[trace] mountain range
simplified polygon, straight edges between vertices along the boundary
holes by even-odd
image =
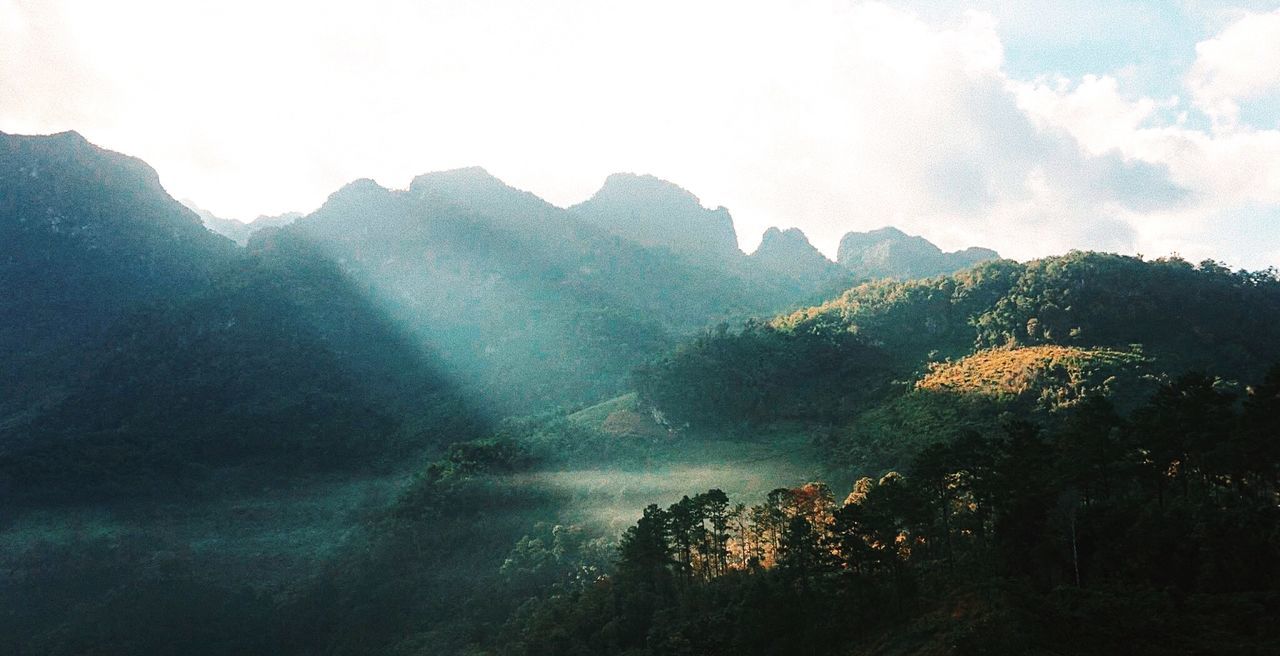
[[[770,230],[754,255],[741,253],[728,210],[704,208],[692,193],[652,176],[615,174],[590,199],[565,210],[507,185],[478,167],[420,175],[404,190],[387,189],[370,180],[357,180],[334,192],[321,208],[305,216],[262,217],[249,224],[229,222],[185,206],[166,194],[155,171],[139,160],[101,149],[71,132],[48,136],[0,135],[0,226],[4,255],[0,281],[17,292],[3,298],[6,321],[0,332],[0,366],[9,372],[0,409],[0,463],[13,484],[33,491],[91,445],[110,463],[76,481],[88,490],[114,468],[177,471],[165,464],[131,456],[157,441],[194,462],[229,462],[322,444],[325,454],[303,457],[338,462],[337,453],[385,453],[446,440],[445,432],[515,414],[594,401],[623,392],[633,368],[705,327],[804,306],[849,286],[862,275],[828,261],[796,230]],[[924,265],[897,262],[892,248],[883,270],[914,271]],[[362,439],[333,447],[333,432],[361,433]]]
[[[150,166],[68,134],[0,137],[0,626],[0,654],[672,654],[1275,653],[1280,544],[1276,534],[1280,447],[1280,280],[1275,271],[1231,271],[1217,263],[1078,252],[1018,263],[979,247],[951,253],[893,228],[846,234],[833,263],[798,230],[770,228],[753,254],[740,251],[731,215],[654,176],[613,174],[589,200],[562,209],[474,167],[424,174],[402,190],[356,179],[311,213],[231,224],[172,199]]]
[[[245,246],[253,234],[265,228],[281,227],[289,224],[301,217],[303,213],[295,212],[289,212],[277,215],[261,215],[248,222],[243,222],[233,219],[223,218],[201,208],[192,201],[182,200],[182,204],[192,210],[199,216],[206,228],[235,242],[241,246]]]
[[[602,187],[588,200],[567,209],[570,214],[609,233],[648,248],[664,248],[685,259],[721,265],[741,258],[734,222],[726,208],[706,209],[693,194],[671,183],[649,175],[618,173],[609,176]],[[806,280],[847,279],[846,270],[861,278],[908,278],[947,274],[987,260],[1000,259],[997,251],[976,247],[946,254],[923,237],[908,235],[891,226],[868,232],[849,232],[842,238],[836,263],[821,253],[798,228],[774,228],[767,229],[759,246],[750,256],[760,267],[784,277]],[[504,206],[494,192],[505,185],[479,167],[421,175],[410,187],[424,198],[447,199],[472,205],[475,211],[495,216],[508,216],[515,208]],[[182,203],[197,213],[207,228],[244,246],[259,229],[287,226],[305,215],[298,212],[258,217],[247,223],[214,215],[188,200]],[[529,195],[544,211],[555,212],[559,209]]]

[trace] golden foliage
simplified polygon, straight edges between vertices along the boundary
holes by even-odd
[[[1120,373],[1134,372],[1143,359],[1139,353],[1102,348],[1084,348],[1053,345],[982,350],[958,361],[933,364],[929,372],[916,383],[916,389],[974,394],[992,397],[1021,397],[1033,395],[1053,406],[1066,405],[1092,391],[1106,391]]]

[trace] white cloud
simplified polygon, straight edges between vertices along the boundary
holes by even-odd
[[[1280,88],[1280,10],[1267,13],[1245,14],[1213,38],[1198,43],[1196,47],[1196,60],[1186,80],[1196,105],[1218,125],[1230,127],[1238,121],[1240,111],[1239,102]]]
[[[1280,203],[1279,151],[1274,134],[1229,126],[1210,133],[1157,118],[1189,107],[1177,99],[1128,98],[1115,77],[1018,81],[1007,74],[999,25],[987,13],[967,12],[928,22],[914,13],[876,2],[715,0],[700,1],[553,0],[545,3],[374,0],[364,3],[240,0],[182,3],[148,0],[40,4],[0,0],[0,130],[36,132],[75,128],[97,143],[142,157],[154,165],[170,190],[220,214],[244,217],[313,207],[344,182],[363,176],[397,187],[424,171],[475,164],[563,206],[580,201],[614,170],[648,172],[677,181],[711,204],[729,206],[748,251],[768,225],[799,226],[830,255],[844,231],[894,224],[953,249],[980,243],[1023,258],[1078,247],[1157,253],[1187,249],[1202,224],[1245,202],[1265,210]],[[1209,47],[1201,60],[1231,61]]]
[[[1134,228],[1134,248],[1152,255],[1177,251],[1188,257],[1225,259],[1236,265],[1261,267],[1277,265],[1274,244],[1280,240],[1280,129],[1256,129],[1238,121],[1238,101],[1251,98],[1280,82],[1280,53],[1266,57],[1267,49],[1280,49],[1280,31],[1270,40],[1258,37],[1270,29],[1280,29],[1280,12],[1245,15],[1226,27],[1220,34],[1199,44],[1197,61],[1186,82],[1193,108],[1176,99],[1126,98],[1116,78],[1087,76],[1076,82],[1058,78],[1025,83],[1015,82],[1020,104],[1040,124],[1065,130],[1094,156],[1112,152],[1125,159],[1167,169],[1169,181],[1189,192],[1185,203],[1139,211],[1119,211],[1113,214]],[[1210,128],[1197,128],[1187,114],[1194,109],[1202,110],[1211,120]],[[1180,111],[1177,119],[1160,123],[1160,115]]]

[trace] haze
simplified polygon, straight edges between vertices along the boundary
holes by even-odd
[[[0,130],[23,134],[76,129],[97,144],[141,157],[156,167],[170,192],[221,215],[239,218],[314,208],[343,183],[363,176],[399,188],[420,172],[479,164],[509,183],[565,206],[587,198],[611,171],[649,172],[689,188],[707,204],[732,210],[743,249],[751,251],[767,226],[800,227],[829,256],[842,233],[893,224],[951,249],[980,243],[1019,259],[1080,248],[1227,260],[1229,265],[1262,268],[1280,263],[1280,16],[1273,3],[1016,3],[982,2],[942,11],[923,3],[815,2],[408,2],[97,2],[0,0]]]

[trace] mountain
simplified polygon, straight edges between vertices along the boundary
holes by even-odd
[[[837,263],[865,278],[893,278],[904,279],[928,277],[950,273],[966,268],[979,262],[1000,258],[996,252],[988,249],[973,247],[960,251],[946,253],[922,237],[908,235],[893,227],[887,227],[865,233],[849,232],[841,239],[838,250]]]
[[[548,405],[581,403],[611,396],[621,390],[631,369],[677,338],[721,321],[788,307],[808,297],[818,287],[752,269],[740,252],[734,260],[711,260],[646,246],[610,233],[575,212],[562,210],[529,193],[512,188],[478,167],[421,175],[405,190],[388,190],[369,180],[355,182],[334,193],[320,209],[276,233],[309,241],[371,289],[380,303],[429,350],[449,362],[462,384],[506,411],[527,411]],[[628,197],[632,214],[659,215],[673,198],[696,206],[696,198],[663,185],[664,194]],[[620,205],[611,192],[596,195]]]
[[[361,434],[366,454],[432,443],[440,426],[601,400],[622,391],[633,368],[682,338],[715,324],[796,307],[829,283],[759,269],[733,246],[731,258],[712,258],[634,243],[475,168],[422,174],[405,190],[389,190],[368,179],[338,189],[317,212],[266,231],[259,224],[286,223],[289,216],[255,220],[245,249],[206,229],[199,216],[166,194],[153,170],[137,160],[96,148],[74,133],[44,137],[5,137],[0,173],[6,189],[0,224],[6,238],[2,281],[21,292],[4,297],[3,366],[19,375],[7,377],[0,424],[0,453],[10,484],[35,488],[88,448],[112,461],[89,466],[99,473],[81,478],[88,489],[127,470],[177,473],[180,463],[210,465],[297,451],[297,462],[313,461],[309,448],[359,457],[347,434]],[[639,216],[666,216],[671,209],[722,220],[724,251],[734,242],[727,212],[703,210],[692,195],[650,177],[616,176],[594,200]],[[172,459],[152,462],[139,454],[165,442]],[[420,398],[416,408],[405,410],[404,398]]]
[[[659,246],[701,260],[709,261],[741,255],[732,219],[727,209],[720,207],[713,210],[704,207],[696,196],[672,183],[653,176],[617,173],[608,177],[602,187],[588,200],[569,208],[571,212],[590,223],[643,246]]]
[[[1115,379],[1114,391],[1126,394],[1139,375],[1172,376],[1199,370],[1239,384],[1261,379],[1273,363],[1280,363],[1280,282],[1268,274],[1232,273],[1209,261],[1197,267],[1179,259],[1147,261],[1119,255],[1075,252],[1028,262],[990,261],[948,276],[904,281],[881,280],[858,285],[824,304],[695,341],[642,369],[635,378],[642,398],[675,423],[717,425],[785,419],[843,422],[881,401],[888,387],[866,382],[868,372],[880,372],[881,382],[916,378],[930,367],[941,367],[925,378],[922,390],[959,389],[972,396],[1015,398],[1025,389],[1037,392],[1021,401],[1052,403],[1079,397],[1098,380]],[[898,430],[894,440],[910,440],[909,432]],[[965,366],[942,366],[949,360],[960,360]],[[1010,354],[1009,349],[1042,348]]]
[[[562,210],[531,193],[513,188],[479,166],[423,174],[414,178],[408,190],[411,195],[432,205],[453,206],[471,213],[484,216],[493,221],[501,221],[517,229],[546,229],[553,226],[561,230],[568,230],[572,223]]]
[[[829,654],[1098,653],[1276,653],[1280,553],[1276,500],[1280,461],[1280,354],[1280,280],[1275,272],[1232,272],[1215,263],[1076,252],[1027,262],[995,260],[920,279],[928,242],[887,230],[847,246],[909,279],[876,278],[826,261],[798,230],[770,230],[750,257],[736,250],[715,213],[672,185],[630,175],[602,195],[613,217],[666,220],[680,213],[699,228],[646,244],[618,233],[617,222],[558,208],[475,167],[425,174],[401,191],[359,179],[334,192],[320,209],[287,225],[255,231],[240,249],[167,195],[148,166],[70,135],[0,138],[0,499],[0,652],[19,654],[434,653]]]
[[[282,227],[291,223],[302,217],[304,213],[296,212],[287,212],[282,214],[272,215],[260,215],[252,220],[248,225],[253,232],[264,229]]]
[[[182,204],[198,215],[206,229],[232,240],[241,246],[246,244],[251,233],[248,224],[237,220],[219,217],[210,212],[199,207],[189,200],[182,200]]]
[[[208,232],[195,214],[166,195],[154,170],[139,160],[93,146],[74,131],[47,136],[0,135],[0,288],[7,290],[0,298],[0,369],[8,372],[0,386],[0,427],[5,425],[14,413],[22,414],[63,393],[79,364],[78,352],[103,336],[113,323],[138,305],[194,293],[232,265],[235,249],[231,241]]]
[[[679,644],[701,654],[877,654],[1050,653],[1128,653],[1138,639],[1154,654],[1273,651],[1280,635],[1267,620],[1275,606],[1249,602],[1280,590],[1280,541],[1275,538],[1280,447],[1280,275],[1275,271],[1233,272],[1216,263],[1076,252],[1022,263],[998,259],[934,278],[866,282],[819,306],[692,339],[636,373],[637,397],[623,406],[632,416],[654,418],[681,439],[704,447],[735,433],[773,440],[806,436],[821,452],[829,471],[762,494],[733,496],[718,486],[688,486],[662,504],[635,505],[608,585],[584,585],[577,595],[546,594],[539,606],[521,606],[508,633],[528,653],[598,649],[602,653],[659,653],[653,645]],[[1241,606],[1258,619],[1240,627]],[[724,538],[724,518],[741,528]],[[1180,611],[1175,599],[1199,599]]]
[[[302,213],[290,212],[278,215],[261,215],[247,223],[236,220],[219,217],[206,210],[200,208],[190,201],[184,200],[183,204],[199,216],[206,228],[213,232],[228,238],[242,246],[246,245],[250,237],[256,232],[265,228],[281,227],[288,224],[301,217]]]
[[[764,234],[760,245],[755,252],[750,255],[750,259],[760,267],[771,272],[797,279],[818,281],[840,279],[846,272],[838,265],[828,259],[810,243],[804,233],[797,228],[791,228],[784,231],[772,226]]]
[[[349,467],[427,446],[447,435],[467,434],[478,418],[436,366],[439,362],[406,340],[360,286],[310,244],[281,237],[264,249],[238,250],[230,240],[206,230],[196,215],[166,194],[153,170],[138,160],[97,148],[74,133],[35,137],[0,136],[0,283],[7,291],[0,300],[5,320],[0,326],[0,369],[5,371],[0,419],[0,489],[10,499],[55,501],[112,491],[161,489],[197,483],[210,467],[257,462],[276,471]]]

